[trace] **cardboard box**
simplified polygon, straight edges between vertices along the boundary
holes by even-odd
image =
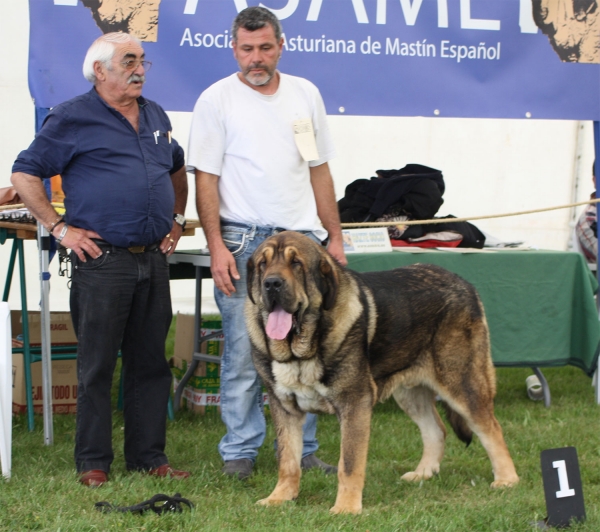
[[[70,360],[52,360],[52,409],[54,414],[76,413],[77,382],[76,359]],[[12,358],[13,396],[12,405],[14,414],[22,414],[27,412],[24,364],[24,355],[20,353],[13,353]],[[42,361],[31,363],[33,399],[34,412],[41,415],[43,411],[42,378]]]
[[[174,355],[180,359],[191,362],[194,349],[194,327],[195,315],[177,313],[177,315],[174,345]],[[224,343],[224,338],[222,334],[220,336],[207,342],[201,342],[200,349],[202,353],[218,356],[222,355]],[[201,333],[201,337],[206,336],[222,329],[220,317],[210,317],[202,320]]]
[[[77,340],[74,329],[70,312],[50,312],[50,322],[51,344],[58,345],[70,345],[77,344]],[[41,345],[41,316],[39,311],[28,311],[28,317],[30,345],[35,346]],[[11,311],[11,319],[12,335],[14,339],[23,332],[21,311]]]
[[[220,412],[220,364],[201,361],[183,391],[180,407],[200,414]],[[171,360],[171,365],[174,378],[174,387],[177,387],[192,360],[194,348],[194,316],[178,313],[177,317],[174,347],[174,355]],[[222,356],[225,338],[222,334],[216,338],[200,344],[200,352],[217,356]],[[221,329],[221,319],[212,317],[202,320],[201,338]],[[263,401],[266,407],[268,404],[268,395],[263,387]]]
[[[220,378],[214,376],[220,369],[218,364],[202,362],[201,361],[184,389],[181,399],[180,407],[194,412],[200,414],[204,414],[208,412],[216,413],[220,413]],[[172,369],[174,378],[173,377],[175,389],[183,377],[190,363],[173,357],[173,365]]]
[[[219,412],[220,394],[220,364],[201,361],[186,386],[182,395],[180,407],[201,414],[209,412]],[[174,387],[177,387],[192,360],[194,349],[194,315],[177,313],[177,315],[173,357],[171,363],[174,380]],[[224,341],[223,334],[215,339],[200,343],[200,352],[216,356],[222,356]],[[205,336],[221,329],[221,318],[208,318],[202,321],[201,336]]]

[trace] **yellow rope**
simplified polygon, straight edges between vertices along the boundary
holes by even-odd
[[[439,218],[427,220],[393,221],[352,223],[341,223],[342,228],[359,227],[378,227],[401,226],[428,224],[437,224],[461,222],[476,220],[497,218],[521,215],[575,207],[600,202],[600,199],[590,199],[586,201],[558,206],[525,211],[501,214],[456,218]]]
[[[393,221],[352,223],[341,223],[342,228],[359,227],[383,227],[399,225],[403,226],[427,224],[439,224],[459,222],[474,220],[489,219],[514,216],[557,210],[591,204],[600,202],[600,199],[590,199],[586,201],[564,205],[538,209],[509,213],[458,218],[439,218],[427,220]],[[25,204],[8,205],[0,206],[0,211],[7,210],[25,208]],[[64,204],[60,203],[51,203],[54,208],[64,208]]]

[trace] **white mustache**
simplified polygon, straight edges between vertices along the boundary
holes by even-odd
[[[128,80],[127,81],[128,85],[129,84],[133,82],[141,82],[142,84],[145,83],[146,79],[145,80],[145,75],[141,75],[132,74]]]

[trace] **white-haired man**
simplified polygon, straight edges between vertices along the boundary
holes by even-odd
[[[169,465],[165,452],[167,403],[170,391],[171,376],[164,352],[165,341],[172,317],[167,256],[173,252],[181,235],[187,190],[183,150],[172,137],[169,119],[161,106],[140,96],[149,65],[139,40],[125,33],[109,33],[98,38],[88,50],[83,67],[84,76],[95,85],[90,91],[53,108],[32,144],[19,155],[13,166],[12,183],[35,218],[49,230],[62,245],[72,250],[73,272],[70,305],[78,343],[78,386],[75,458],[80,483],[94,488],[106,482],[113,458],[111,430],[111,384],[119,349],[122,355],[124,377],[125,459],[127,469],[147,472],[161,477],[186,478],[190,473],[175,470]],[[48,201],[42,180],[61,173],[65,197],[66,216],[61,218]]]

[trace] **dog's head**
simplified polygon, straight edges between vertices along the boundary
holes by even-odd
[[[326,250],[308,237],[292,231],[286,231],[269,238],[260,245],[249,260],[247,266],[247,284],[250,301],[255,305],[265,320],[265,331],[268,337],[275,340],[283,340],[294,334],[300,335],[305,319],[310,315],[313,320],[323,310],[330,310],[335,302],[339,285],[338,266]]]

